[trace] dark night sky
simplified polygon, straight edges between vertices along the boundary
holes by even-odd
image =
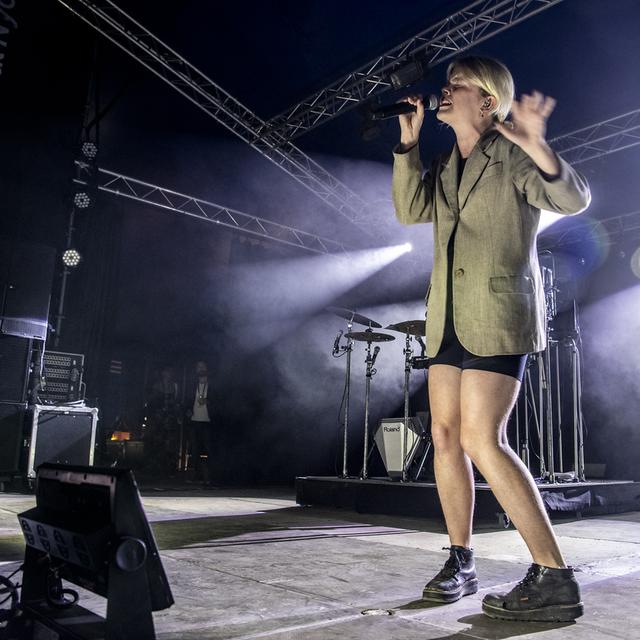
[[[304,2],[292,1],[242,3],[196,0],[167,3],[121,0],[117,4],[265,120],[442,18],[470,4],[467,0],[404,0],[399,3],[377,0]],[[100,125],[100,166],[319,234],[359,242],[359,234],[337,214],[113,45],[99,38],[96,59],[102,106],[119,96]],[[72,188],[73,165],[97,39],[92,30],[55,0],[18,0],[11,12],[19,27],[5,35],[0,83],[0,161],[2,233],[62,247]],[[218,268],[229,249],[229,236],[206,224],[102,194],[100,230],[115,225],[117,252],[109,344],[143,343],[148,353],[175,355],[176,350],[194,351],[188,340],[199,334],[199,346],[219,355],[219,328],[235,313],[223,299]],[[558,105],[549,122],[549,138],[637,109],[640,105],[640,87],[635,66],[640,57],[640,4],[635,0],[567,0],[480,44],[473,52],[499,57],[512,69],[518,93],[536,88],[558,99]],[[365,143],[360,136],[361,117],[353,110],[299,138],[295,143],[372,204],[372,230],[381,215],[392,217],[390,201],[391,150],[398,138],[397,122],[387,121],[377,139]],[[604,218],[639,209],[640,183],[637,176],[639,146],[579,165],[593,188],[592,218]],[[418,299],[424,292],[428,267],[399,279],[386,270],[366,282],[365,291],[341,291],[343,304],[382,305],[403,299]],[[425,160],[451,147],[452,135],[432,118],[425,123],[422,153]],[[300,257],[279,248],[251,249],[234,237],[230,252],[238,262]],[[438,93],[444,78],[446,65],[437,65],[411,92]],[[78,221],[79,241],[100,233],[97,220],[88,215]],[[82,323],[81,275],[70,291],[75,298],[75,327]],[[292,336],[305,325],[301,312],[291,311]],[[282,374],[271,379],[280,394],[290,393]],[[605,276],[589,280],[584,288],[605,287]],[[396,236],[403,241],[413,233],[399,228]],[[392,102],[398,95],[387,93],[382,100]],[[424,229],[418,230],[414,242],[420,243]],[[339,325],[331,324],[327,331],[334,334]]]
[[[141,1],[120,3],[124,9],[263,118],[269,118],[308,94],[468,3],[450,0],[436,2],[406,1],[395,12],[387,2],[276,2],[243,4],[199,1],[163,4]],[[558,106],[549,123],[549,138],[638,108],[638,84],[632,69],[640,48],[637,36],[640,7],[634,0],[567,0],[482,43],[477,50],[504,60],[511,67],[519,92],[536,88],[558,98]],[[242,167],[249,166],[248,174],[259,173],[265,163],[257,154],[232,138],[217,123],[102,38],[98,52],[102,104],[125,90],[102,124],[101,165],[205,197],[232,199],[231,206],[252,206],[238,194],[242,191]],[[88,27],[54,0],[38,3],[17,2],[14,13],[20,25],[8,39],[0,84],[4,139],[31,131],[35,140],[28,154],[47,156],[70,150],[84,103],[89,70],[92,64],[94,35]],[[348,179],[351,174],[340,165],[347,159],[390,164],[390,149],[397,139],[397,123],[386,122],[381,136],[373,142],[363,142],[359,136],[360,116],[352,110],[297,140],[297,144],[309,154],[320,154],[327,167]],[[629,179],[635,149],[582,166],[596,187],[592,215],[604,217],[629,210],[638,199],[638,181]],[[322,223],[306,222],[299,212],[274,204],[265,193],[266,206],[255,203],[249,213],[322,229]],[[432,119],[425,128],[424,158],[450,147],[452,137]],[[442,63],[415,90],[437,92],[445,75]],[[315,216],[335,220],[333,212],[311,201]],[[293,184],[290,192],[304,199],[307,194]]]

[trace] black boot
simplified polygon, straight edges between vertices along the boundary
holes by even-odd
[[[532,563],[525,577],[508,593],[493,593],[485,595],[482,606],[484,612],[488,617],[519,621],[552,622],[563,622],[572,621],[583,614],[583,603],[581,602],[579,586],[574,576],[573,568],[550,568]]]
[[[475,564],[473,557],[473,550],[454,545],[449,548],[450,556],[441,570],[423,589],[423,600],[445,603],[455,602],[464,596],[476,593],[478,589],[478,582],[476,577]]]

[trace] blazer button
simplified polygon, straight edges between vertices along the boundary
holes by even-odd
[[[463,276],[464,274],[464,269],[460,268],[459,268],[455,270],[455,277],[459,278]]]

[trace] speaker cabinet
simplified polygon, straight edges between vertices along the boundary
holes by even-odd
[[[32,345],[32,340],[0,334],[0,402],[17,403],[26,402],[26,398]]]
[[[19,472],[25,415],[26,410],[25,405],[16,403],[0,403],[0,476],[10,476],[15,475]]]
[[[55,264],[56,251],[51,247],[37,244],[20,242],[0,236],[0,286],[2,295],[0,313],[0,331],[5,334],[35,339],[46,340],[47,335],[49,307]]]
[[[33,408],[28,462],[27,477],[35,479],[38,466],[45,462],[79,465],[93,465],[98,415],[98,408],[36,405]]]

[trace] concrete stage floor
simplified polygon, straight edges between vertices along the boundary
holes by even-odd
[[[172,609],[154,614],[157,636],[165,640],[269,638],[275,640],[293,639],[440,640],[534,638],[538,640],[623,638],[637,640],[640,630],[640,512],[553,522],[568,561],[577,568],[587,613],[573,625],[520,624],[494,621],[482,615],[480,605],[483,594],[497,587],[503,589],[524,576],[529,561],[525,547],[514,530],[499,529],[494,521],[478,524],[475,545],[481,592],[448,606],[432,606],[419,600],[424,582],[440,568],[447,555],[441,548],[448,543],[440,521],[394,516],[366,515],[340,510],[296,506],[292,489],[143,491],[144,506],[153,526],[176,602]],[[0,494],[0,572],[6,575],[18,566],[24,552],[15,514],[35,504],[31,495]],[[104,615],[104,599],[89,597],[80,600],[84,606]],[[362,615],[365,609],[391,610],[391,615]]]

